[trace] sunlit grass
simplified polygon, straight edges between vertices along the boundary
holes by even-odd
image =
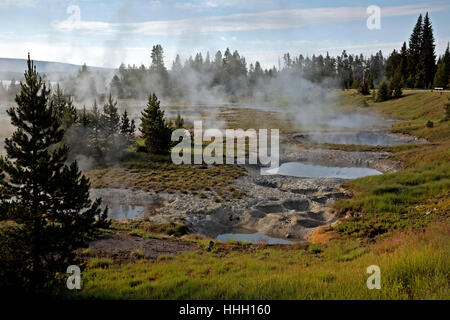
[[[105,168],[92,170],[86,173],[90,180],[93,188],[127,188],[135,190],[139,190],[174,193],[173,192],[189,193],[200,191],[213,193],[211,196],[227,199],[232,198],[233,194],[227,187],[236,179],[245,173],[245,169],[232,165],[217,165],[206,167],[196,167],[192,165],[176,165],[167,161],[156,161],[149,160],[145,161],[125,162],[116,167]]]
[[[440,219],[450,213],[450,121],[445,121],[445,111],[444,106],[447,100],[446,96],[436,92],[407,91],[404,97],[380,103],[372,104],[368,108],[394,118],[406,120],[394,124],[394,131],[415,135],[430,140],[429,144],[399,146],[391,147],[392,157],[401,162],[406,169],[395,173],[366,177],[354,180],[344,185],[355,194],[351,199],[341,201],[336,205],[338,209],[353,216],[337,226],[336,230],[356,236],[373,237],[398,229],[413,227],[417,229],[423,228],[434,218]],[[429,210],[422,210],[424,203],[434,203],[434,207]],[[344,97],[348,104],[355,93],[346,93]],[[431,119],[435,124],[433,128],[428,128],[425,123]]]
[[[83,273],[83,289],[71,297],[86,298],[131,299],[432,299],[449,299],[448,283],[450,256],[448,250],[449,232],[448,227],[434,225],[423,233],[401,233],[392,238],[369,245],[360,244],[353,240],[341,240],[317,247],[297,246],[292,248],[274,247],[263,247],[250,250],[236,245],[237,250],[223,251],[216,249],[211,252],[199,250],[176,256],[162,256],[157,262],[143,259],[137,262],[123,265],[112,265],[102,260],[94,260]],[[381,290],[369,290],[366,286],[367,277],[366,268],[371,265],[378,265],[381,269]]]

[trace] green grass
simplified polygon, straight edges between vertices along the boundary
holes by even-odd
[[[405,169],[399,172],[361,178],[343,185],[355,194],[353,198],[338,202],[336,206],[338,210],[352,216],[336,227],[335,230],[358,237],[376,237],[397,229],[402,229],[412,227],[416,229],[424,228],[432,219],[446,219],[450,211],[450,121],[445,121],[445,105],[447,97],[435,92],[406,91],[405,97],[365,106],[385,116],[404,120],[394,124],[393,131],[414,135],[429,140],[430,144],[418,145],[407,145],[391,147],[392,157],[402,163]],[[355,93],[344,93],[344,98],[349,104]],[[435,125],[431,128],[426,126],[427,120],[433,120]]]
[[[390,239],[381,240],[374,244],[361,246],[353,240],[342,240],[312,248],[304,245],[299,245],[286,248],[261,246],[236,246],[237,250],[220,250],[218,246],[211,252],[199,250],[176,256],[163,256],[155,262],[143,259],[123,265],[112,265],[105,261],[94,260],[83,272],[83,289],[75,293],[69,293],[71,298],[99,299],[446,299],[450,298],[448,287],[450,257],[448,244],[449,238],[448,226],[433,226],[423,233],[401,233]],[[371,265],[378,265],[381,269],[381,290],[368,290],[366,286],[367,277],[366,268]]]
[[[85,173],[90,179],[92,187],[97,188],[127,188],[135,190],[140,190],[162,192],[164,191],[170,193],[179,192],[184,193],[201,191],[209,193],[213,197],[219,197],[225,200],[231,199],[234,195],[226,188],[233,183],[235,179],[241,176],[245,173],[245,169],[234,165],[216,165],[208,167],[196,167],[184,164],[176,165],[167,161],[156,161],[152,159],[148,159],[142,161],[122,162],[119,166],[92,170]]]
[[[128,231],[130,235],[138,236],[145,238],[152,238],[161,239],[165,237],[170,236],[180,237],[188,233],[188,229],[185,225],[172,222],[165,224],[157,224],[149,221],[143,220],[134,220],[116,221],[112,221],[111,228],[112,230],[123,231]]]

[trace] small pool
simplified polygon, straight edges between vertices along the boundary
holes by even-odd
[[[253,233],[227,233],[218,235],[216,239],[219,241],[226,242],[232,240],[237,241],[248,242],[256,244],[293,244],[294,242],[287,240],[278,238],[274,238],[263,234],[259,232],[255,232]]]
[[[306,164],[299,162],[288,162],[282,164],[279,168],[269,169],[262,171],[266,174],[275,174],[289,176],[309,178],[331,178],[354,179],[366,176],[383,174],[381,172],[374,169],[369,168],[349,167],[332,167],[317,165]]]
[[[113,204],[107,203],[109,204],[105,204],[101,207],[108,207],[108,218],[115,220],[123,220],[141,217],[144,217],[146,209],[146,207],[142,206],[129,205],[123,204]]]

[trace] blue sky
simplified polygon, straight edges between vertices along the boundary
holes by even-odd
[[[311,55],[329,52],[333,55],[338,54],[344,49],[351,53],[370,54],[380,50],[387,54],[407,40],[419,14],[429,11],[434,30],[438,54],[443,52],[450,38],[450,3],[446,1],[350,1],[238,0],[134,0],[128,1],[112,0],[108,1],[80,0],[0,0],[0,57],[24,58],[30,50],[33,59],[55,61],[109,67],[116,67],[121,63],[150,65],[150,48],[155,44],[161,44],[165,50],[166,63],[169,67],[176,54],[180,54],[184,59],[198,51],[214,53],[225,48],[236,49],[246,57],[248,62],[260,61],[265,68],[278,64],[278,59],[285,53]],[[381,29],[369,29],[366,24],[368,16],[365,9],[373,4],[381,8]]]

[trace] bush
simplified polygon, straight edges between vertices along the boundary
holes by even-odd
[[[429,128],[433,128],[434,124],[433,122],[429,120],[428,122],[427,120],[426,127]]]
[[[382,102],[388,100],[389,96],[388,89],[388,87],[385,81],[382,81],[380,85],[377,92],[376,101],[378,102]]]
[[[149,96],[147,107],[142,111],[141,124],[140,130],[145,141],[145,146],[148,153],[155,154],[168,154],[171,147],[171,141],[172,127],[164,118],[164,111],[160,107],[160,102],[154,93]]]

